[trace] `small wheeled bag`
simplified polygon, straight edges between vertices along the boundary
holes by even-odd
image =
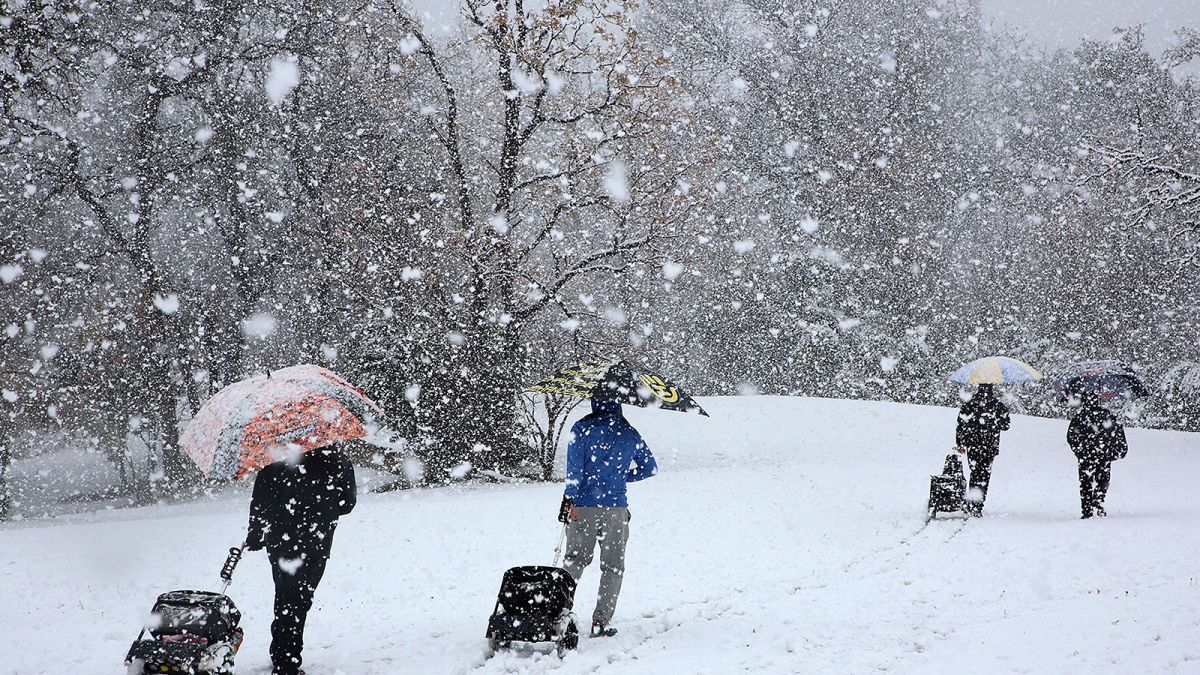
[[[946,458],[942,474],[931,476],[930,491],[927,507],[927,522],[933,519],[940,513],[966,515],[966,481],[961,460],[957,454],[950,454]]]
[[[128,675],[147,675],[151,673],[177,673],[189,675],[229,675],[233,673],[235,657],[242,643],[244,634],[240,625],[241,613],[231,599],[224,594],[242,552],[242,548],[232,548],[221,573],[224,584],[221,592],[186,590],[177,590],[161,594],[153,606],[150,620],[130,647],[125,659]]]
[[[536,643],[553,642],[559,655],[577,647],[579,634],[574,618],[571,612],[576,583],[569,573],[560,567],[537,566],[513,567],[505,572],[494,610],[489,622],[486,635],[490,651],[508,647],[513,642]]]
[[[553,643],[559,657],[564,657],[566,650],[577,649],[579,634],[575,618],[572,612],[576,581],[565,569],[556,566],[567,534],[564,526],[552,566],[525,566],[510,568],[505,572],[495,606],[489,621],[486,635],[490,655],[498,650],[510,648],[513,643]]]

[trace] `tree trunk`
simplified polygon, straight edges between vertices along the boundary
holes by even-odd
[[[9,519],[11,508],[11,499],[9,491],[8,476],[8,469],[10,465],[10,452],[5,438],[0,437],[0,521],[5,521]]]

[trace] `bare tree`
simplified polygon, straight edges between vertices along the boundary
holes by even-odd
[[[534,447],[534,455],[541,480],[552,480],[556,457],[571,412],[583,401],[579,398],[555,394],[534,395],[527,393],[521,396],[522,427],[529,441]]]
[[[1101,166],[1099,171],[1085,176],[1080,182],[1085,185],[1099,176],[1113,175],[1118,178],[1129,193],[1134,206],[1126,214],[1128,226],[1135,227],[1150,225],[1158,217],[1170,227],[1168,234],[1175,250],[1175,259],[1180,265],[1200,266],[1200,173],[1188,170],[1173,163],[1173,151],[1149,152],[1135,148],[1122,148],[1106,146],[1086,146],[1097,158]]]
[[[440,286],[442,321],[452,346],[434,360],[438,396],[426,415],[437,430],[439,469],[465,461],[511,465],[523,454],[516,430],[516,396],[529,375],[540,318],[553,311],[568,320],[571,314],[569,291],[585,279],[610,278],[663,260],[667,243],[683,230],[698,201],[680,187],[692,164],[675,153],[671,141],[686,113],[675,107],[671,94],[675,82],[665,62],[642,43],[630,17],[637,3],[582,0],[549,3],[529,11],[521,0],[465,2],[463,34],[446,44],[435,43],[405,10],[394,8],[395,25],[412,45],[407,66],[421,69],[430,83],[431,100],[421,100],[431,136],[444,151],[447,208],[441,211],[442,243],[461,273],[460,279],[446,278]]]

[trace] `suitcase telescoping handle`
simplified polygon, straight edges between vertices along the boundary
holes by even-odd
[[[554,560],[552,564],[553,567],[558,567],[562,551],[567,535],[567,524],[564,522],[554,554]]]
[[[233,573],[241,559],[246,544],[244,541],[240,547],[233,547],[229,549],[229,553],[220,571],[220,577],[222,580],[221,594],[224,594],[231,582]]]

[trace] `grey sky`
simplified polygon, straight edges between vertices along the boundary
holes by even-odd
[[[1106,38],[1114,26],[1126,26],[1143,23],[1149,49],[1156,55],[1171,44],[1174,31],[1183,26],[1200,29],[1200,0],[981,0],[984,13],[998,27],[1009,26],[1025,32],[1034,40],[1051,48],[1070,46],[1085,38]],[[413,7],[425,16],[426,25],[434,32],[456,19],[458,0],[412,0]],[[688,0],[656,0],[662,3]],[[862,0],[866,5],[871,0]]]
[[[1001,26],[1007,25],[1022,30],[1035,40],[1050,47],[1068,47],[1084,38],[1107,38],[1114,26],[1127,26],[1144,23],[1148,49],[1156,55],[1172,43],[1174,31],[1181,27],[1200,28],[1200,0],[982,0],[983,12]]]

